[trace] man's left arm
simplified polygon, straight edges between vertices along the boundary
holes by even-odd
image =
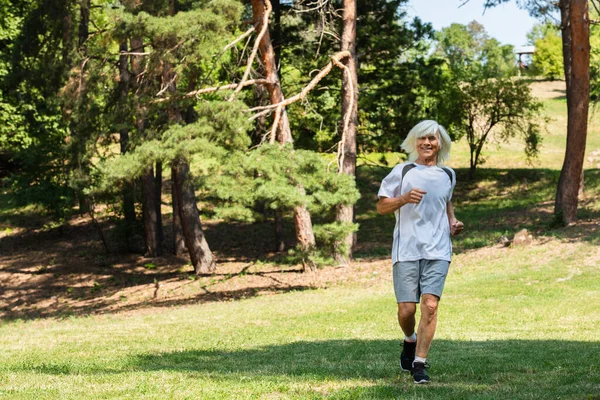
[[[448,201],[446,210],[450,228],[450,232],[452,236],[458,235],[459,234],[463,231],[464,227],[464,225],[461,221],[457,220],[454,213],[454,209],[451,201]]]

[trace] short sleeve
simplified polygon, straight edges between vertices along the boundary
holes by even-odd
[[[402,164],[397,166],[385,177],[381,183],[378,193],[378,197],[382,197],[393,198],[399,196],[401,188],[402,178],[401,170]]]
[[[455,188],[456,184],[456,176],[455,172],[452,168],[448,168],[451,172],[453,178],[451,183],[451,187],[448,201],[451,201],[453,196],[453,192]]]

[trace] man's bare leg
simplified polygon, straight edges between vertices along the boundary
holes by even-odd
[[[416,303],[400,302],[402,303],[398,303],[398,320],[401,328],[405,335],[403,342],[402,351],[400,357],[400,365],[402,370],[409,371],[412,369],[414,359],[416,350],[415,319],[416,307]]]
[[[416,303],[402,302],[398,304],[398,318],[399,324],[406,337],[412,336],[415,331],[415,323]]]
[[[430,294],[424,294],[421,299],[421,303],[420,307],[421,313],[421,318],[419,324],[417,336],[418,340],[416,351],[416,357],[426,358],[432,341],[434,336],[437,324],[437,314],[439,299],[437,296]]]

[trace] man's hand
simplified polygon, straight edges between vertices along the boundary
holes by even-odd
[[[450,227],[450,232],[452,236],[455,236],[459,234],[463,231],[464,227],[464,224],[460,221],[455,219],[455,220],[451,222]]]
[[[386,214],[394,212],[405,205],[409,203],[418,204],[426,193],[426,192],[422,190],[417,188],[413,188],[412,190],[402,195],[393,198],[381,197],[377,204],[377,209],[380,214]]]
[[[409,192],[404,194],[405,198],[406,204],[410,203],[417,204],[421,201],[423,197],[427,192],[421,189],[417,188],[412,188]]]

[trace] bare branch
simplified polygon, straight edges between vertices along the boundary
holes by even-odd
[[[600,10],[595,0],[592,0],[590,1],[597,13],[598,14],[600,15]],[[590,23],[598,23],[598,20],[591,20]]]
[[[235,40],[224,47],[223,51],[227,51],[230,48],[236,45],[237,43],[245,38],[251,34],[255,31],[255,27],[251,27],[251,28],[237,38]]]
[[[152,54],[151,52],[119,52],[120,57],[122,55],[142,56],[144,56]]]
[[[221,90],[228,90],[236,88],[240,84],[238,83],[231,84],[215,87],[205,88],[188,93],[183,96],[186,97],[191,97],[206,93],[215,92]],[[251,79],[253,80],[248,80],[242,83],[241,82],[241,86],[244,87],[256,84],[261,84],[266,85],[270,82],[266,79]]]
[[[461,8],[466,5],[469,1],[470,0],[465,0],[457,7],[460,8]],[[485,8],[484,11],[485,13]]]
[[[273,104],[251,108],[249,111],[252,112],[261,111],[248,119],[253,120],[272,111],[280,106],[284,107],[304,98],[317,84],[320,81],[328,74],[336,63],[340,63],[340,60],[350,56],[349,51],[341,51],[332,56],[331,57],[331,62],[324,67],[311,81],[308,85],[303,88],[301,92],[276,104]]]
[[[330,0],[321,0],[310,3],[304,6],[306,8],[301,8],[302,3],[294,7],[296,13],[305,13],[314,11],[319,10],[325,7],[329,1]]]
[[[203,94],[220,91],[221,90],[228,90],[235,89],[240,84],[238,83],[229,84],[220,86],[205,88],[186,93],[181,97],[185,98],[189,98]],[[245,81],[241,86],[244,87],[257,84],[268,85],[269,81],[266,79],[253,79]],[[158,103],[166,101],[171,98],[162,98],[154,101],[154,103]]]
[[[279,105],[276,109],[276,112],[271,132],[270,140],[270,144],[274,144],[276,139],[276,134],[280,120],[283,109],[283,105]]]
[[[269,0],[264,0],[266,7],[262,23],[261,29],[255,41],[252,52],[248,59],[247,65],[241,81],[236,89],[229,99],[229,101],[232,101],[236,94],[242,89],[244,81],[248,78],[254,59],[256,56],[260,42],[267,31],[269,18],[272,8],[271,4]]]
[[[351,94],[349,106],[346,114],[344,117],[344,124],[342,132],[342,136],[338,146],[338,172],[340,173],[344,172],[342,168],[344,160],[344,153],[343,148],[346,138],[346,136],[352,113],[354,106],[354,101],[355,97],[354,92],[354,88],[350,69],[345,65],[341,63],[332,57],[332,61],[336,64],[335,65],[343,69],[345,74],[347,75],[347,79],[349,90]]]
[[[178,76],[176,73],[171,80],[165,84],[163,88],[156,94],[157,97],[162,95],[176,80]]]

